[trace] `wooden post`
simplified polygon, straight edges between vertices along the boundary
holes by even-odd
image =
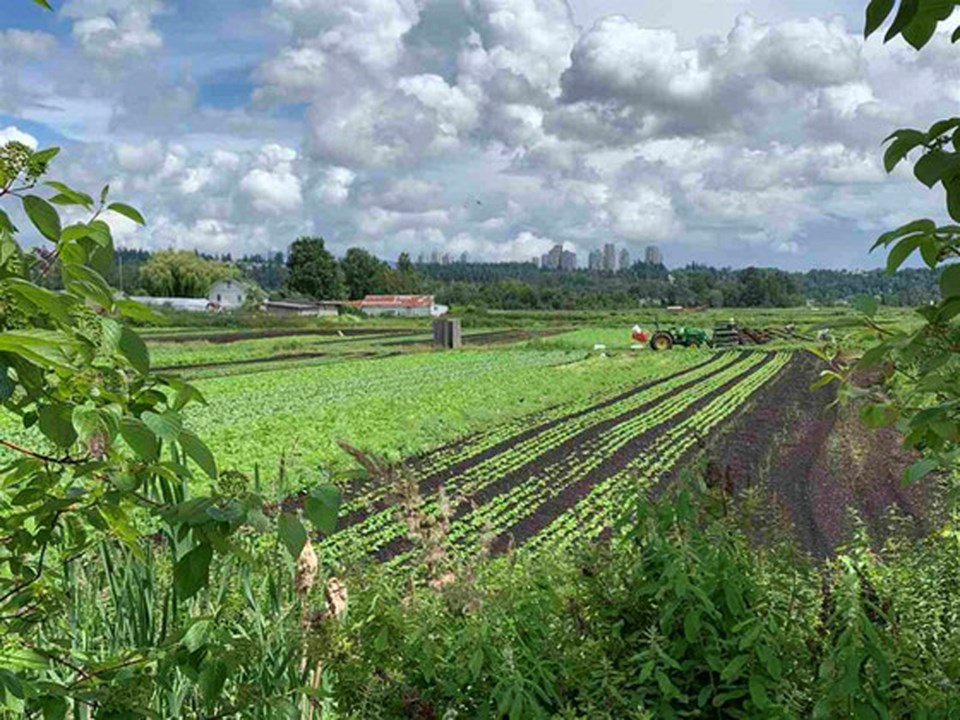
[[[433,337],[434,347],[440,349],[458,349],[462,347],[462,332],[461,321],[458,319],[438,318],[433,321]]]

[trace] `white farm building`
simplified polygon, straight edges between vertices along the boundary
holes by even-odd
[[[240,309],[245,303],[247,296],[247,287],[242,281],[230,279],[216,282],[212,285],[208,294],[208,300],[210,305],[220,309],[231,310]]]

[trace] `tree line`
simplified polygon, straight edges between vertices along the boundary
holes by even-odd
[[[794,273],[770,268],[730,269],[694,264],[674,269],[639,262],[616,273],[582,270],[571,272],[546,271],[530,263],[499,263],[413,264],[407,252],[400,255],[393,267],[362,248],[350,248],[342,258],[336,258],[326,247],[323,238],[303,237],[294,242],[287,254],[246,255],[236,259],[229,255],[212,256],[190,251],[165,250],[152,253],[140,250],[121,250],[108,278],[112,285],[132,293],[165,297],[205,297],[212,283],[229,278],[243,279],[262,288],[270,297],[357,301],[369,294],[433,294],[441,304],[505,310],[613,309],[643,305],[673,305],[715,307],[793,307],[806,303],[837,304],[858,296],[874,296],[886,305],[909,306],[934,302],[940,298],[936,273],[928,268],[902,269],[892,275],[884,271],[814,270]]]

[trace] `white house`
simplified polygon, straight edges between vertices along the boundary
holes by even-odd
[[[245,303],[247,296],[247,288],[245,284],[238,280],[231,279],[216,282],[211,287],[208,296],[208,300],[210,304],[221,309],[230,310],[240,309]]]

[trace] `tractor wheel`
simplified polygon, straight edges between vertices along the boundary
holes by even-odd
[[[671,334],[666,332],[656,332],[651,339],[651,348],[655,351],[661,351],[670,350],[674,344],[674,340]]]

